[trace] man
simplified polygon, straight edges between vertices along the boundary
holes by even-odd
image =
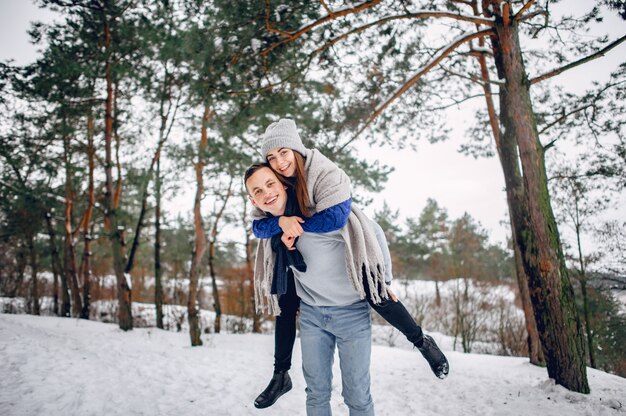
[[[332,386],[332,367],[335,348],[338,348],[342,378],[342,395],[351,415],[374,415],[374,409],[370,387],[371,323],[368,304],[355,289],[346,272],[346,243],[338,231],[324,233],[313,233],[305,232],[298,237],[297,248],[306,266],[301,268],[293,267],[296,290],[301,302],[299,319],[304,377],[307,385],[307,416],[331,415],[330,401]],[[261,210],[275,216],[283,215],[288,202],[287,187],[267,165],[257,164],[247,170],[244,180],[252,203]],[[294,241],[283,237],[284,241],[289,247]]]

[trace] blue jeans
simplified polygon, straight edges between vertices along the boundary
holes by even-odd
[[[338,349],[342,379],[342,396],[351,416],[374,416],[374,408],[370,390],[371,321],[367,301],[360,301],[352,305],[336,307],[332,306],[311,306],[302,301],[300,308],[300,328],[303,372],[307,386],[306,391],[307,396],[306,407],[308,416],[328,416],[332,415],[330,403],[332,384],[332,369],[335,347]]]

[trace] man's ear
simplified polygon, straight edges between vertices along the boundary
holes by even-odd
[[[249,201],[253,204],[252,205],[258,208],[258,206],[254,200],[249,194],[248,197]]]
[[[289,188],[285,185],[283,185],[284,190],[287,190]]]

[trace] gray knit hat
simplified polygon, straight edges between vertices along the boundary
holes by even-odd
[[[291,119],[280,119],[280,120],[269,125],[264,134],[261,150],[263,156],[266,156],[269,151],[276,148],[288,148],[298,152],[299,153],[304,156],[306,150],[299,136],[295,122]]]

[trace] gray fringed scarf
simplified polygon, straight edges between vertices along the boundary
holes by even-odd
[[[349,215],[347,225],[339,231],[346,244],[345,256],[347,273],[352,285],[362,300],[366,296],[362,277],[365,272],[373,303],[379,303],[388,297],[385,281],[385,268],[383,256],[374,231],[364,213],[352,204],[352,211]],[[310,197],[309,208],[312,213],[321,211],[345,201],[351,197],[350,180],[344,171],[317,150],[306,149],[305,175],[307,182],[307,189]],[[278,296],[270,294],[274,265],[274,259],[270,239],[261,239],[257,247],[254,271],[254,288],[256,309],[258,313],[267,312],[273,315],[280,315]],[[254,209],[251,214],[253,219],[265,219],[265,214],[260,209]]]

